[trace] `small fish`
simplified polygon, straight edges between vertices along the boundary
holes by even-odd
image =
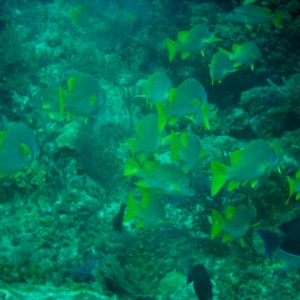
[[[195,265],[190,265],[189,267],[187,279],[187,284],[193,282],[194,291],[197,296],[199,300],[211,300],[213,296],[212,288],[212,284],[207,270],[203,264],[197,264]]]
[[[139,159],[141,162],[145,160],[150,158],[156,152],[160,145],[161,135],[158,128],[158,116],[155,114],[149,114],[138,122],[136,129],[136,137],[128,140],[128,143],[131,149],[132,157],[138,155]]]
[[[252,72],[254,69],[254,63],[260,56],[261,58],[261,52],[260,50],[254,42],[249,42],[241,45],[235,44],[232,47],[232,52],[230,52],[221,48],[217,48],[219,49],[219,51],[223,52],[228,56],[230,60],[234,61],[233,67],[235,68],[244,65],[250,65]]]
[[[287,177],[289,185],[289,189],[290,191],[289,196],[286,202],[287,205],[291,197],[295,194],[296,194],[296,200],[299,200],[300,198],[300,170],[296,172],[295,178],[293,178],[289,176]]]
[[[191,132],[187,130],[186,132],[178,133],[173,132],[170,137],[171,141],[171,160],[179,161],[183,167],[184,172],[188,172],[196,168],[200,159],[206,155],[202,149],[199,137]]]
[[[209,66],[212,86],[216,80],[219,83],[221,83],[223,79],[232,73],[238,70],[234,68],[234,67],[231,60],[230,60],[229,56],[222,51],[217,51],[213,56],[211,62]]]
[[[233,189],[238,188],[240,184],[249,181],[252,187],[255,187],[259,178],[271,172],[274,168],[278,168],[279,172],[279,164],[283,157],[283,152],[281,146],[275,143],[272,144],[262,140],[257,140],[250,143],[243,149],[232,152],[230,156],[230,166],[225,165],[216,161],[212,161],[211,166],[212,176],[211,195],[213,196],[217,194],[225,184],[229,181],[227,188],[228,191],[232,191]]]
[[[156,227],[159,223],[164,222],[165,213],[164,212],[164,208],[162,202],[162,195],[153,190],[141,188],[141,192],[142,196],[140,203],[135,199],[131,193],[128,196],[128,203],[125,216],[124,217],[124,222],[129,222],[137,218],[135,225],[136,228],[152,228]]]
[[[163,71],[158,71],[149,76],[147,84],[146,83],[145,94],[146,100],[148,105],[151,107],[157,103],[155,102],[166,102],[168,98],[168,94],[172,87],[172,84],[170,79],[167,74]]]
[[[241,246],[243,246],[244,242],[242,238],[246,233],[251,226],[250,221],[250,217],[249,208],[243,204],[235,207],[230,205],[226,207],[224,213],[224,217],[216,210],[213,209],[212,214],[212,220],[211,239],[215,238],[222,232],[224,232],[222,239],[222,243],[227,243],[237,239],[239,239]]]
[[[191,183],[187,175],[182,170],[177,167],[173,165],[167,164],[161,164],[157,162],[149,161],[145,161],[141,167],[138,163],[131,158],[128,158],[125,167],[124,172],[124,176],[138,176],[141,180],[136,183],[136,185],[143,188],[154,189],[164,192],[168,194],[178,194],[190,196],[194,195],[194,191],[191,187]]]
[[[207,94],[205,89],[201,83],[196,79],[192,78],[188,78],[183,81],[179,86],[170,90],[168,97],[168,103],[163,103],[157,102],[156,105],[158,113],[158,126],[161,133],[169,120],[171,125],[173,125],[181,118],[190,116],[196,113],[196,112],[203,103],[207,103]]]
[[[99,83],[96,77],[89,74],[79,73],[74,76],[69,77],[67,81],[67,85],[68,87],[66,93],[64,94],[63,105],[67,115],[67,120],[71,119],[73,115],[82,116],[86,117],[90,116],[99,110],[99,106],[103,104],[103,98]]]
[[[270,257],[270,263],[272,268],[280,267],[286,270],[300,270],[300,242],[299,238],[300,234],[300,216],[293,219],[280,225],[279,227],[280,233],[275,232],[262,230],[258,230],[257,233],[264,243],[265,253],[266,256]]]
[[[214,37],[213,33],[210,32],[207,26],[203,25],[196,25],[188,31],[182,31],[178,33],[176,42],[168,38],[166,39],[166,43],[169,54],[169,61],[171,62],[175,57],[178,52],[181,52],[181,59],[185,59],[193,52],[199,51],[204,56],[203,47],[205,43],[215,42],[221,39]]]
[[[39,147],[37,143],[34,131],[26,125],[22,123],[15,123],[15,124],[8,126],[4,131],[0,132],[0,176],[2,176],[12,172],[20,170],[39,156]]]
[[[114,232],[115,231],[121,232],[123,229],[123,223],[124,215],[126,207],[126,204],[124,203],[122,203],[120,207],[120,208],[119,212],[115,215],[112,222]]]
[[[227,15],[226,19],[227,19],[234,22],[240,23],[244,23],[249,28],[251,28],[251,25],[256,24],[265,24],[271,22],[275,25],[276,28],[281,28],[282,26],[281,21],[282,23],[283,14],[281,11],[275,12],[277,13],[272,14],[271,10],[265,7],[262,7],[254,5],[243,5],[245,6],[241,6],[237,7],[231,12]]]

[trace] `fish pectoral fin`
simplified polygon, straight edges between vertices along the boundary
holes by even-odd
[[[224,233],[222,239],[222,243],[228,243],[232,241],[233,240],[232,236],[228,233]]]
[[[239,241],[240,246],[243,248],[245,247],[245,240],[242,238],[240,238]]]
[[[255,188],[257,186],[258,182],[258,180],[256,179],[254,180],[253,180],[250,182],[251,188]]]
[[[181,54],[181,59],[185,59],[191,55],[191,52],[185,51],[184,50]]]
[[[136,186],[143,188],[149,188],[149,187],[146,183],[145,181],[137,181],[136,184]]]
[[[232,180],[228,183],[227,187],[227,190],[230,192],[235,189],[239,187],[240,183],[233,180]]]
[[[278,261],[280,262],[277,262],[268,266],[267,268],[272,270],[275,269],[282,268],[283,266],[282,262]]]

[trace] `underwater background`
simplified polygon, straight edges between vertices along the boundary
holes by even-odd
[[[80,300],[121,299],[279,299],[283,300],[300,299],[300,163],[300,3],[295,0],[196,1],[152,0],[0,0],[0,299],[76,299]]]

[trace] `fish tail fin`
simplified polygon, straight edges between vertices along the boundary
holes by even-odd
[[[281,28],[282,26],[282,20],[284,16],[283,12],[281,11],[279,11],[275,13],[272,18],[272,21],[276,28]]]
[[[285,204],[286,205],[287,205],[290,199],[295,192],[295,182],[292,177],[287,176],[288,181],[289,185],[289,196]]]
[[[128,158],[126,162],[126,164],[124,170],[124,176],[133,176],[137,175],[140,169],[140,167],[136,161],[131,158]]]
[[[164,129],[167,122],[167,107],[164,103],[158,102],[157,101],[156,106],[158,114],[158,124],[159,132],[161,133]]]
[[[274,232],[262,230],[258,230],[257,233],[264,243],[265,253],[266,256],[270,256],[280,245],[281,244],[281,240],[280,235]]]
[[[212,177],[211,194],[213,196],[217,194],[226,183],[228,179],[227,176],[228,171],[229,167],[225,165],[215,161],[212,161],[211,166]]]
[[[175,132],[173,131],[172,130],[171,137],[171,151],[170,158],[175,161],[179,159],[180,157],[180,153],[179,155],[180,149],[180,142]]]
[[[124,222],[128,222],[133,220],[137,215],[138,211],[138,206],[137,202],[131,193],[129,193],[128,198],[128,202],[125,215],[124,216]]]
[[[167,49],[169,53],[169,61],[171,62],[175,57],[178,51],[176,44],[176,42],[168,38],[167,37],[166,42]]]
[[[225,220],[223,217],[217,210],[213,209],[212,212],[212,227],[210,236],[212,240],[213,239],[219,235],[222,231],[224,227]]]

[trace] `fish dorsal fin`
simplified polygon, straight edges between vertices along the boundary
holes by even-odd
[[[238,44],[233,44],[232,49],[232,50],[234,53],[239,52],[239,51],[242,47],[242,45]]]
[[[178,41],[183,42],[187,37],[189,33],[189,31],[180,31],[177,36]]]
[[[231,165],[235,165],[239,163],[240,162],[243,155],[244,151],[243,149],[238,149],[240,150],[237,150],[231,153],[230,157],[230,161]]]
[[[229,205],[225,208],[224,215],[226,220],[232,220],[232,219],[234,216],[236,212],[236,208],[233,206]]]

